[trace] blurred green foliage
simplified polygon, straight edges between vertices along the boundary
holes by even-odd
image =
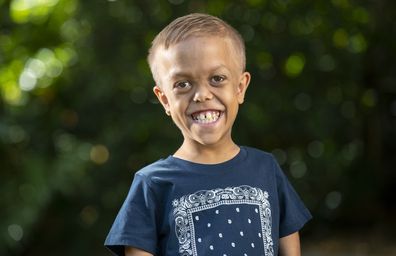
[[[396,150],[396,39],[395,2],[383,0],[373,1],[335,0],[327,1],[273,0],[223,1],[151,0],[146,1],[106,0],[94,1],[62,0],[0,0],[0,197],[2,208],[0,215],[0,255],[107,255],[102,243],[126,194],[135,171],[147,164],[173,152],[181,142],[181,135],[163,112],[151,91],[153,83],[146,61],[146,53],[155,34],[176,17],[192,12],[205,12],[222,17],[240,31],[246,41],[248,70],[252,73],[252,82],[234,129],[234,136],[239,144],[251,145],[273,153],[315,216],[315,220],[307,227],[306,235],[325,236],[338,227],[375,226],[396,212],[394,196],[396,184],[394,161]]]

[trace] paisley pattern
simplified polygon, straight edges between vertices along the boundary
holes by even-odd
[[[261,231],[260,238],[262,238],[264,251],[264,256],[274,256],[271,232],[271,211],[268,192],[264,191],[259,188],[255,188],[247,185],[240,185],[242,186],[234,187],[220,188],[209,190],[204,190],[198,191],[192,194],[186,195],[178,199],[173,200],[172,204],[174,208],[173,213],[175,221],[175,230],[179,243],[179,253],[183,256],[198,256],[195,239],[195,235],[193,213],[215,208],[221,205],[256,205],[259,212],[261,227]]]

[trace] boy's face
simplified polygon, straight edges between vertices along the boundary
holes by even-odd
[[[173,45],[167,49],[159,48],[156,53],[154,63],[159,85],[154,87],[154,92],[165,109],[183,134],[185,144],[192,146],[196,145],[213,146],[228,146],[227,143],[233,143],[231,137],[231,130],[237,114],[239,105],[243,102],[245,93],[250,80],[250,74],[241,70],[239,59],[229,39],[218,37],[193,37]]]

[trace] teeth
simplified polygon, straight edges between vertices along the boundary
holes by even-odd
[[[208,124],[206,123],[211,123],[217,121],[220,115],[220,112],[218,111],[208,111],[206,112],[202,112],[196,115],[193,114],[192,116],[193,120],[197,121],[199,123]]]

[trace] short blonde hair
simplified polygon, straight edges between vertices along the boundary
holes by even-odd
[[[158,82],[154,66],[154,61],[156,50],[161,46],[167,49],[171,46],[192,37],[214,36],[227,38],[231,39],[232,44],[239,59],[242,73],[245,69],[246,65],[245,46],[242,36],[231,26],[220,18],[211,15],[200,13],[194,13],[177,18],[173,21],[162,30],[154,39],[149,50],[148,58],[148,62],[155,81]]]

